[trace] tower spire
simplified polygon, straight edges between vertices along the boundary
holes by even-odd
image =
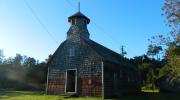
[[[72,38],[70,37],[74,37],[74,35],[76,35],[75,37],[81,37],[79,38],[89,39],[89,35],[90,35],[88,31],[87,26],[90,22],[90,19],[80,12],[80,2],[78,2],[77,8],[78,12],[77,12],[71,16],[69,17],[68,18],[68,22],[72,23],[71,24],[69,31],[67,33],[67,39]]]
[[[80,2],[78,2],[78,12],[80,12]]]

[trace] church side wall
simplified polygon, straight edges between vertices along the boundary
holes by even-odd
[[[128,68],[128,66],[119,65],[113,64],[106,62],[104,68],[104,94],[105,98],[118,97],[126,94],[137,93],[139,90],[139,83],[138,85],[139,79],[137,79],[138,75],[136,71]]]

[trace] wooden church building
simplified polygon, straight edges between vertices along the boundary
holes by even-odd
[[[95,97],[99,96],[106,97],[119,96],[125,94],[139,91],[140,87],[139,74],[138,70],[131,64],[129,60],[117,53],[101,45],[90,39],[90,34],[88,31],[87,26],[90,22],[90,19],[83,14],[79,11],[68,18],[68,21],[71,25],[67,33],[67,37],[65,41],[60,45],[50,59],[47,66],[48,66],[47,86],[46,90],[48,94],[75,94],[79,96],[95,96]]]

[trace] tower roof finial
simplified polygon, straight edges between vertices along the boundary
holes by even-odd
[[[80,12],[80,2],[78,2],[78,12]]]

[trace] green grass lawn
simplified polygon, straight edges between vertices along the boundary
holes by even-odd
[[[43,92],[26,91],[21,91],[5,90],[0,90],[0,100],[101,100],[101,98],[65,98],[61,96],[49,95],[47,95]],[[157,93],[153,93],[149,92],[148,94],[147,92],[142,94],[137,95],[125,96],[118,99],[107,99],[110,100],[180,100],[180,95],[174,94],[167,94]]]
[[[37,92],[31,91],[21,91],[5,90],[0,90],[0,100],[101,100],[101,98],[65,98],[61,96],[49,95],[47,95],[43,92],[39,92],[35,91]]]

